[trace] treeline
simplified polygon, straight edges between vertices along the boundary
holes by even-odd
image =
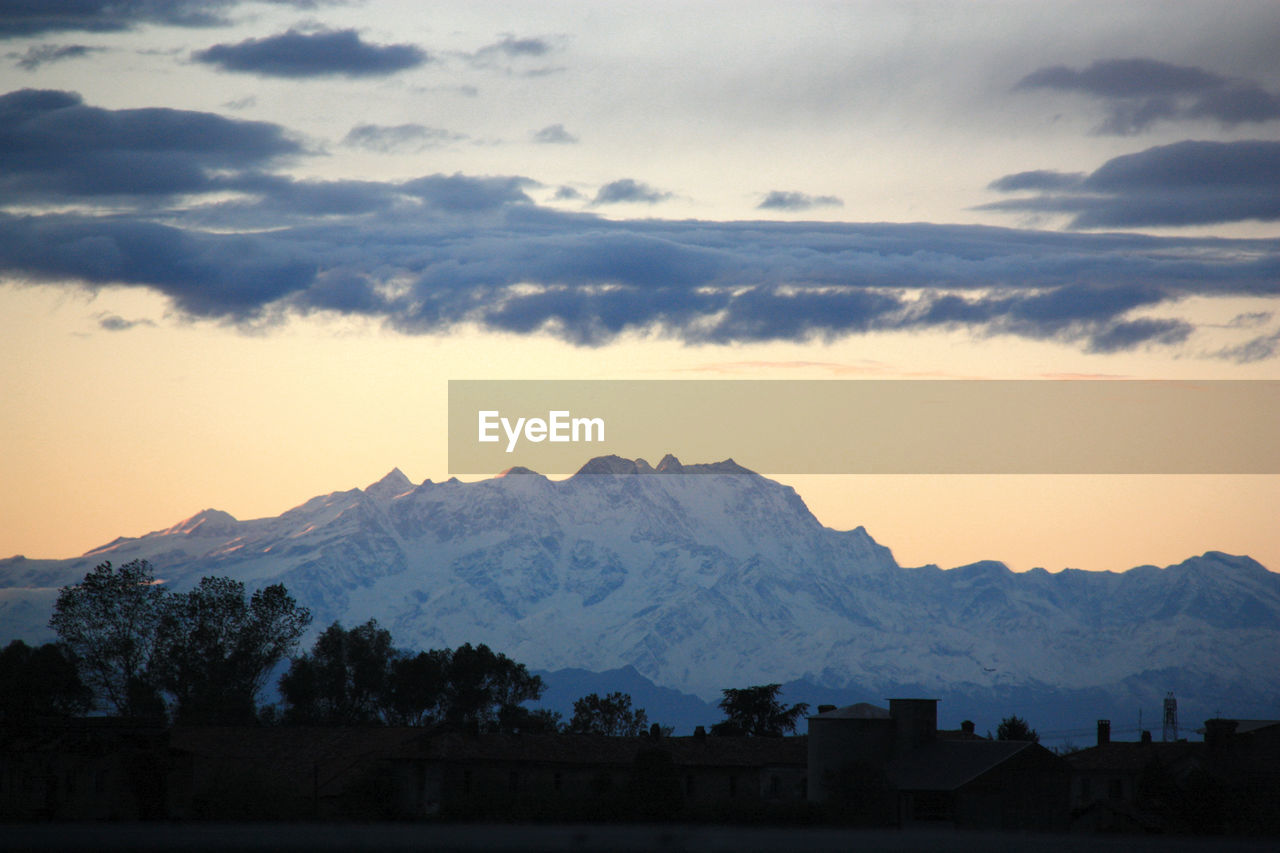
[[[157,579],[148,561],[136,560],[116,568],[109,561],[96,566],[80,583],[61,589],[50,622],[60,641],[33,648],[17,639],[0,652],[0,721],[11,723],[48,716],[74,716],[94,709],[121,716],[193,724],[399,725],[445,727],[477,732],[546,733],[552,732],[636,736],[652,728],[646,714],[624,693],[592,694],[576,700],[570,721],[553,711],[528,707],[542,696],[546,684],[523,665],[483,645],[416,651],[396,647],[391,634],[374,620],[349,629],[335,622],[319,634],[309,652],[293,655],[312,618],[307,608],[299,606],[283,585],[276,584],[247,595],[243,583],[224,577],[205,577],[188,593],[173,592]],[[775,684],[722,691],[725,719],[712,726],[713,735],[779,736],[793,730],[808,707],[804,702],[788,707],[779,702],[780,686]],[[259,696],[270,674],[287,658],[290,664],[278,682],[282,705],[259,706]]]

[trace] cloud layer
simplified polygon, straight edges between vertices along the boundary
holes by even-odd
[[[1031,191],[1037,195],[987,204],[984,209],[1038,213],[1070,213],[1073,228],[1095,228],[1202,225],[1250,220],[1274,221],[1280,219],[1280,142],[1256,141],[1228,142],[1184,141],[1113,158],[1089,175],[1040,170],[1007,175],[991,183],[990,188],[1004,192]]]
[[[363,41],[355,30],[327,30],[311,33],[291,29],[284,33],[268,37],[247,40],[234,44],[219,44],[192,54],[193,60],[219,66],[223,70],[289,78],[320,77],[338,75],[358,77],[387,75],[421,65],[430,60],[428,54],[419,47],[408,44],[377,45]]]
[[[1060,66],[1043,67],[1024,77],[1015,88],[1019,90],[1045,89],[1077,93],[1098,99],[1106,105],[1108,113],[1099,129],[1100,133],[1122,135],[1141,133],[1160,121],[1207,119],[1228,127],[1246,123],[1258,123],[1280,119],[1280,95],[1266,91],[1255,81],[1227,78],[1197,67],[1176,65],[1145,58],[1100,60],[1081,70]]]
[[[522,176],[429,175],[405,181],[301,181],[274,170],[278,161],[306,154],[279,126],[177,110],[107,110],[85,105],[74,93],[25,90],[0,96],[0,198],[26,208],[0,211],[0,272],[9,277],[87,287],[138,286],[165,294],[186,315],[236,322],[271,322],[319,311],[372,318],[404,333],[439,333],[466,324],[520,334],[547,333],[579,345],[598,345],[628,332],[665,335],[691,343],[825,339],[876,331],[946,329],[1064,341],[1097,353],[1184,342],[1195,328],[1175,307],[1187,295],[1280,295],[1280,242],[1069,233],[946,225],[617,220],[541,207],[528,193],[539,184]],[[1172,191],[1197,205],[1207,191],[1195,172],[1206,162],[1203,149],[1168,147],[1112,161],[1087,177],[1036,171],[1000,179],[1001,188],[1041,193],[1018,203],[1085,204],[1086,197],[1135,202]],[[1223,186],[1243,186],[1274,166],[1274,151],[1266,146],[1232,151],[1214,174]],[[632,179],[602,186],[596,203],[658,200],[666,194]],[[1260,338],[1256,345],[1220,354],[1238,361],[1272,356],[1276,344]],[[1117,207],[1077,210],[1097,217]]]
[[[226,12],[242,0],[0,0],[0,38],[66,31],[92,31],[107,32],[131,29],[142,24],[160,24],[189,27],[203,27],[226,23]],[[265,0],[265,2],[302,7],[315,6],[314,0]]]

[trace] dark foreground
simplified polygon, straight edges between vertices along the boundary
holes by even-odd
[[[1269,853],[1276,850],[1276,839],[1185,838],[1118,836],[1109,837],[918,830],[855,830],[812,828],[761,828],[651,825],[609,826],[358,824],[82,824],[0,825],[0,849],[14,853],[26,851],[139,851],[162,850],[205,851],[352,851],[459,853],[466,851],[618,851],[696,851],[702,853],[771,853],[777,851],[887,853],[936,850],[945,853],[997,853],[1034,850],[1038,853],[1089,853],[1113,851],[1253,851]]]

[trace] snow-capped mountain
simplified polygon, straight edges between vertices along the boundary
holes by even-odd
[[[1174,686],[1201,694],[1206,707],[1280,706],[1280,578],[1251,559],[1212,552],[1163,569],[1147,565],[1124,572],[1011,572],[1000,563],[984,562],[953,569],[903,568],[865,530],[835,531],[821,525],[793,490],[729,462],[685,466],[669,455],[655,468],[640,460],[598,457],[568,480],[554,481],[520,468],[483,482],[412,483],[397,469],[369,487],[314,498],[280,516],[241,522],[218,510],[206,510],[168,529],[113,542],[76,559],[0,561],[0,634],[48,640],[47,618],[58,587],[79,581],[96,563],[146,558],[174,589],[189,589],[204,575],[229,575],[252,587],[281,582],[315,614],[315,631],[338,618],[350,626],[375,616],[407,648],[430,648],[482,641],[539,670],[578,668],[599,672],[630,665],[656,683],[714,699],[725,686],[802,680],[829,688],[862,687],[873,697],[906,685],[921,691],[1031,689],[1123,691],[1127,697],[1161,696]]]

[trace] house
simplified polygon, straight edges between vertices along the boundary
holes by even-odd
[[[607,818],[638,814],[658,818],[714,806],[748,807],[771,803],[805,801],[805,746],[803,738],[656,737],[610,737],[590,735],[470,734],[441,733],[419,741],[415,751],[400,754],[401,778],[413,779],[412,813],[481,816],[494,813],[589,818]]]
[[[973,828],[1053,830],[1065,828],[1068,805],[1070,768],[1059,758],[1036,743],[1015,741],[992,741],[975,736],[971,723],[952,733],[937,730],[937,699],[891,699],[888,710],[865,705],[839,709],[823,705],[818,714],[809,718],[808,786],[811,799],[856,822],[875,824],[945,826]]]
[[[164,787],[167,756],[167,733],[159,723],[104,717],[87,718],[53,718],[0,727],[0,820],[13,821],[89,819],[94,820],[140,820],[164,815]]]
[[[548,734],[480,734],[398,727],[279,727],[257,728],[180,727],[173,730],[169,807],[174,817],[426,817],[440,815],[463,818],[501,817],[606,819],[638,815],[659,818],[684,810],[723,806],[747,808],[772,803],[805,802],[805,748],[804,738],[636,737]]]
[[[1274,804],[1280,800],[1280,720],[1209,719],[1199,731],[1204,741],[1157,742],[1145,731],[1138,742],[1111,741],[1109,720],[1098,720],[1097,745],[1065,756],[1072,769],[1071,798],[1073,830],[1119,833],[1279,833],[1280,819]]]

